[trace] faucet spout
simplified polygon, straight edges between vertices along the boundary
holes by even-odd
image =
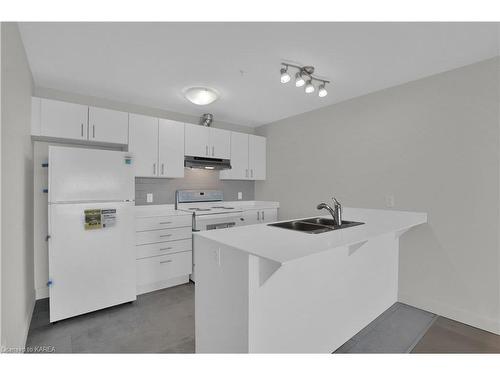
[[[333,197],[334,204],[334,208],[325,203],[321,203],[317,205],[317,209],[320,210],[325,209],[331,214],[334,221],[335,225],[340,226],[342,225],[342,207],[340,203],[334,198]]]

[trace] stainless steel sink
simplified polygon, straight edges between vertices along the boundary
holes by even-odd
[[[332,219],[318,217],[305,219],[282,222],[268,224],[268,226],[272,226],[286,229],[299,231],[307,233],[316,234],[340,229],[344,229],[350,227],[365,224],[361,222],[347,221],[343,220],[341,226],[335,226]]]

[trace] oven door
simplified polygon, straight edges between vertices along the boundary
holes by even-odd
[[[230,228],[238,225],[240,220],[241,212],[228,214],[224,213],[220,214],[200,215],[195,217],[194,230],[197,231],[213,230],[217,229]]]

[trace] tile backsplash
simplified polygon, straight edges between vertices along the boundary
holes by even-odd
[[[136,205],[165,204],[171,204],[175,202],[175,191],[182,189],[207,189],[222,190],[224,194],[224,200],[229,201],[237,200],[238,191],[243,193],[243,200],[254,200],[254,181],[243,181],[219,180],[219,172],[199,169],[190,169],[186,168],[184,178],[169,179],[165,178],[135,178],[135,195]],[[149,193],[153,193],[153,202],[148,204],[145,196]]]

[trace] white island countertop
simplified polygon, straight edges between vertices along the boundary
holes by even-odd
[[[245,252],[282,264],[301,258],[338,247],[357,245],[372,238],[389,233],[401,233],[414,226],[427,222],[427,213],[357,208],[343,208],[343,220],[363,222],[365,224],[317,234],[313,234],[260,224],[210,231],[195,232],[194,235],[218,242]],[[318,215],[313,217],[332,217],[327,215]]]

